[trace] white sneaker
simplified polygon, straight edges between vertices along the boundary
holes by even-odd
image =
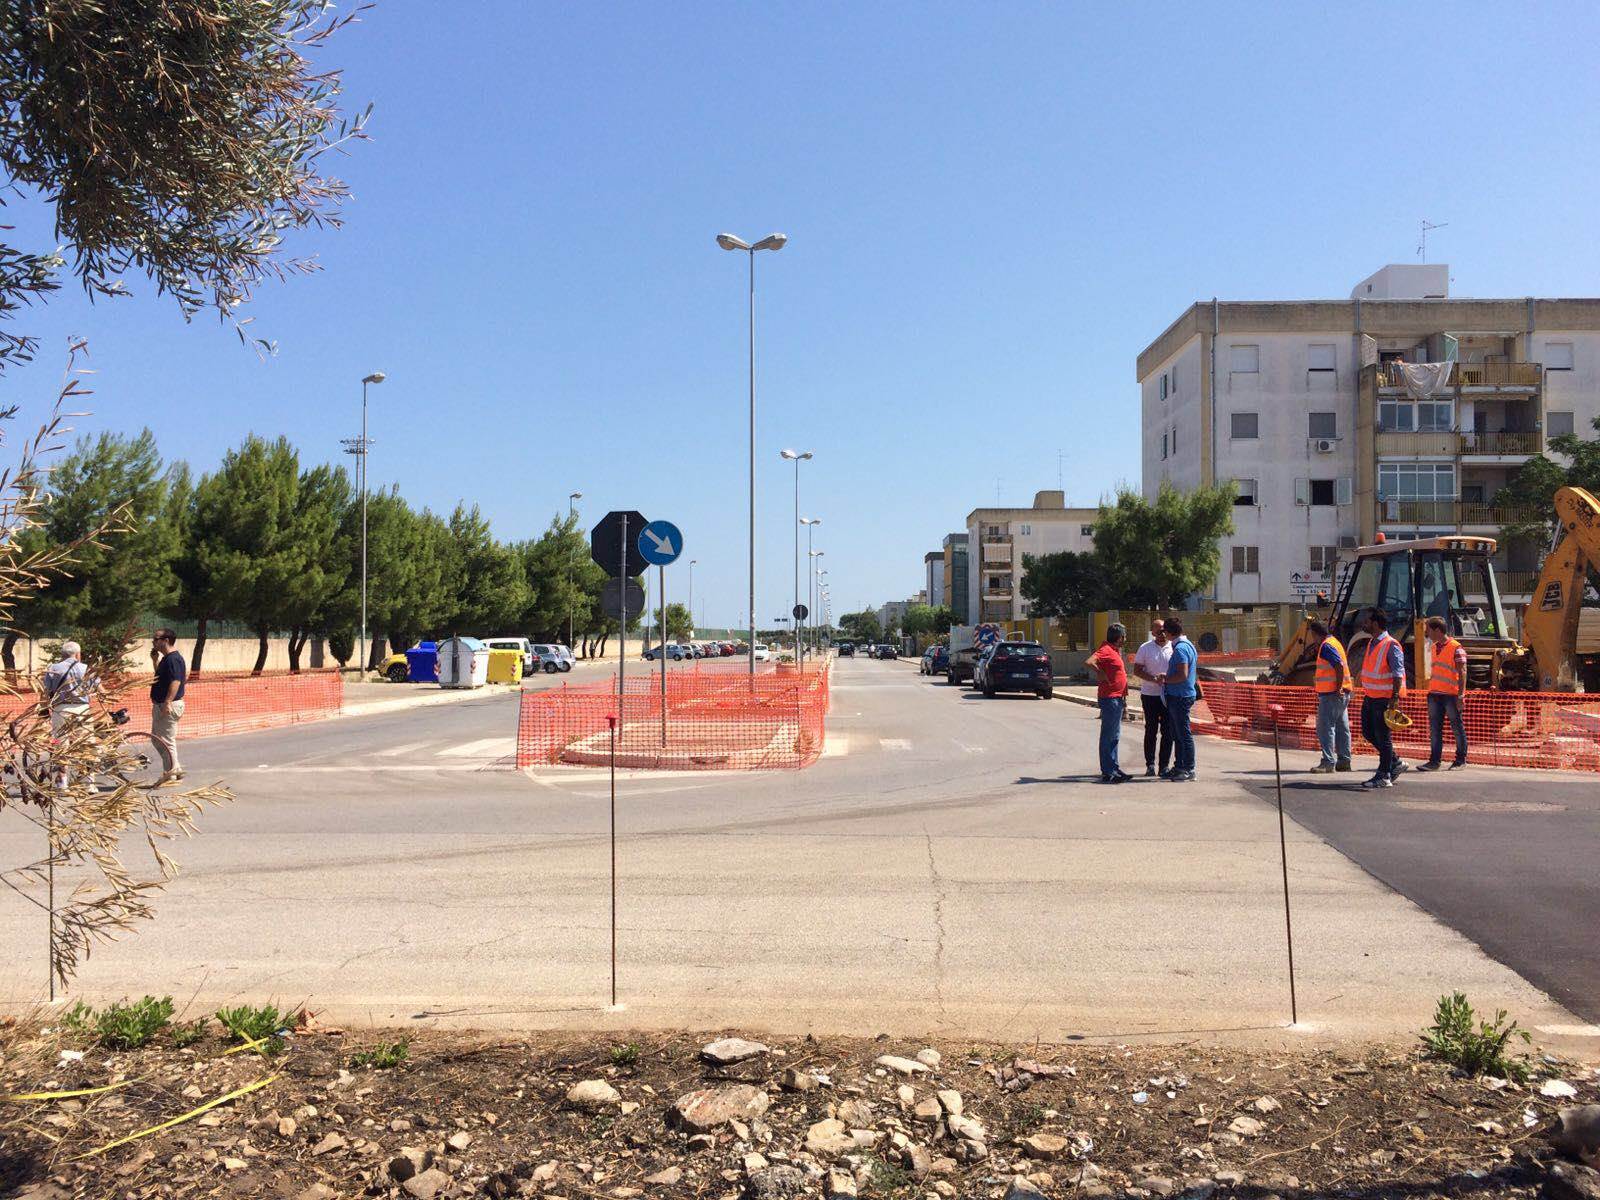
[[[1393,787],[1393,782],[1388,776],[1377,776],[1362,782],[1360,786],[1364,789],[1370,789],[1389,788]]]

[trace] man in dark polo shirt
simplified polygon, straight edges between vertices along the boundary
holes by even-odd
[[[185,659],[176,649],[176,635],[170,628],[156,629],[152,639],[151,654],[155,675],[150,691],[152,710],[151,734],[163,761],[163,773],[156,786],[169,786],[184,778],[177,751],[177,728],[183,715],[187,671]]]

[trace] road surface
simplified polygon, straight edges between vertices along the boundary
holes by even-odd
[[[339,1020],[469,1026],[678,1027],[922,1033],[983,1038],[1279,1037],[1290,1016],[1276,813],[1247,788],[1263,761],[1260,749],[1202,741],[1198,784],[1092,784],[1096,715],[1074,705],[1015,696],[990,700],[919,677],[909,664],[844,659],[836,667],[825,757],[803,773],[624,773],[618,785],[618,989],[623,1011],[610,1013],[609,793],[605,774],[582,768],[512,771],[515,697],[505,695],[192,744],[185,752],[191,776],[227,779],[239,801],[203,819],[199,837],[177,848],[184,873],[158,901],[158,918],[132,938],[96,952],[77,985],[90,1000],[153,991],[208,1005],[245,999],[309,1003]],[[1440,993],[1459,989],[1536,1027],[1572,1027],[1570,1012],[1303,828],[1288,828],[1302,1037],[1410,1036],[1426,1019]],[[0,949],[10,965],[0,995],[15,1005],[40,994],[42,930],[35,914],[15,903],[0,908]],[[18,830],[0,813],[0,835]]]

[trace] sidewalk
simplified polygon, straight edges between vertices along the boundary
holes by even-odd
[[[568,682],[592,682],[598,678],[615,676],[616,658],[579,660],[571,671],[553,674],[539,673],[522,680],[518,685],[488,684],[478,688],[440,688],[436,684],[418,683],[396,683],[380,680],[345,683],[341,717],[362,716],[439,705],[503,695],[524,690],[536,691],[559,686]]]

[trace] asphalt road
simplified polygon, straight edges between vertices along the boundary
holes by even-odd
[[[802,773],[622,772],[617,792],[619,1012],[610,1011],[609,787],[605,774],[582,768],[510,770],[516,707],[510,694],[190,744],[185,757],[192,777],[225,778],[239,798],[176,850],[184,870],[138,935],[95,952],[77,986],[91,1000],[156,990],[201,1004],[304,999],[342,1021],[497,1026],[754,1028],[1010,1038],[1134,1037],[1281,1038],[1289,1017],[1277,819],[1247,788],[1263,761],[1259,748],[1203,742],[1199,784],[1092,784],[1096,716],[1078,706],[1023,697],[984,698],[919,677],[907,663],[842,660],[836,669],[825,756]],[[1572,1014],[1308,832],[1291,824],[1289,842],[1302,1038],[1414,1034],[1441,992],[1458,989],[1544,1029],[1573,1025]],[[42,929],[33,911],[0,905],[1,999],[16,1005],[40,994]],[[16,818],[0,813],[0,837],[19,835]]]

